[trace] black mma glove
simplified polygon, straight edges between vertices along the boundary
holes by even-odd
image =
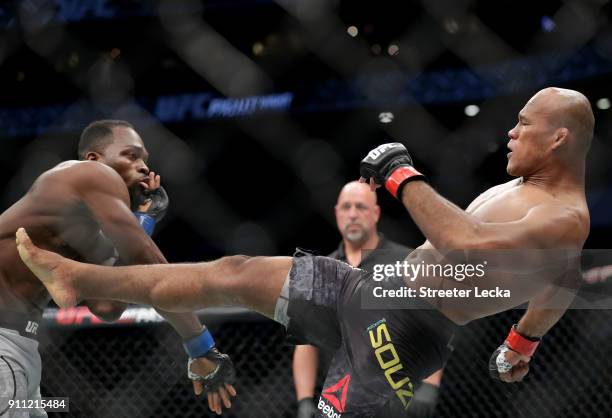
[[[401,199],[401,190],[409,181],[416,180],[425,180],[425,177],[413,167],[412,159],[403,144],[399,143],[388,143],[379,146],[368,153],[368,155],[360,162],[360,175],[367,180],[373,178],[376,183],[380,185],[384,185],[389,192],[396,198]]]
[[[187,369],[189,379],[202,382],[204,391],[207,392],[213,392],[217,390],[225,384],[235,384],[235,369],[233,363],[228,355],[222,353],[213,347],[202,356],[218,365],[216,367],[212,372],[205,376],[200,375],[191,371],[191,363],[197,359],[191,358],[189,360]]]
[[[439,387],[423,382],[420,387],[416,390],[408,408],[408,417],[413,418],[429,418],[433,417],[438,398]]]
[[[145,213],[157,222],[161,221],[167,212],[169,205],[169,198],[164,188],[161,185],[159,188],[148,190],[144,190],[134,194],[132,201],[132,208],[137,211],[139,207],[151,202],[148,209],[141,213]]]
[[[169,197],[161,185],[159,188],[142,191],[135,194],[132,198],[132,207],[136,207],[137,209],[134,213],[139,223],[148,236],[152,236],[155,228],[156,223],[160,221],[165,215],[168,209],[169,203]],[[149,205],[146,210],[142,209],[145,205]]]
[[[505,373],[510,373],[517,364],[513,364],[506,359],[505,353],[509,351],[513,351],[529,359],[532,357],[540,343],[540,338],[527,336],[522,334],[517,331],[517,326],[515,323],[511,329],[503,344],[494,351],[489,362],[489,372],[491,377],[497,380],[501,380],[499,375]]]
[[[297,407],[297,411],[296,418],[315,418],[317,412],[313,398],[307,397],[309,398],[304,398],[299,401]]]

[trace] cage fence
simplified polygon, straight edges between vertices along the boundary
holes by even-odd
[[[612,411],[612,347],[610,343],[612,311],[603,309],[589,310],[570,310],[546,336],[530,365],[530,372],[522,383],[509,385],[490,379],[488,372],[489,357],[505,336],[510,325],[520,318],[522,310],[515,310],[476,321],[463,328],[453,343],[455,350],[445,369],[435,417],[445,417],[609,417]],[[43,361],[42,391],[44,396],[70,397],[70,417],[174,417],[213,416],[203,398],[196,397],[186,376],[186,357],[179,338],[167,324],[151,320],[148,308],[139,308],[145,312],[140,319],[113,326],[92,324],[89,315],[72,314],[59,319],[57,313],[47,316],[48,326],[40,344]],[[257,314],[246,312],[226,312],[222,309],[202,316],[209,325],[220,348],[232,356],[238,372],[237,397],[223,416],[265,418],[294,416],[296,404],[291,367],[293,347],[286,342],[283,327]]]

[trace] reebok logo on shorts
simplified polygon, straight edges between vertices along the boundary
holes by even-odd
[[[320,398],[317,407],[322,413],[330,418],[341,418],[341,413],[345,411],[347,397],[350,380],[350,376],[348,373],[335,384],[323,390],[322,397],[332,405],[330,407],[324,400]],[[334,409],[339,412],[337,414]]]

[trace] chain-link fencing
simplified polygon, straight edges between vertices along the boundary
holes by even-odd
[[[440,395],[435,417],[461,417],[487,418],[492,417],[608,417],[612,412],[612,379],[611,310],[569,310],[561,320],[546,336],[531,363],[530,372],[522,383],[506,384],[490,379],[488,372],[488,362],[491,354],[507,334],[510,325],[519,319],[522,311],[516,310],[476,321],[465,327],[453,342],[455,350],[444,371]],[[158,323],[97,327],[86,327],[89,315],[74,314],[47,318],[50,326],[42,340],[41,350],[44,363],[42,387],[44,395],[70,397],[70,417],[176,417],[213,416],[204,399],[195,397],[185,373],[186,357],[179,339],[169,325]],[[284,329],[279,325],[253,313],[223,314],[222,310],[215,315],[204,315],[220,347],[231,355],[238,370],[237,396],[230,411],[223,412],[226,417],[274,418],[294,416],[296,403],[291,368],[293,348],[285,342]],[[607,284],[587,285],[586,290],[600,292]]]

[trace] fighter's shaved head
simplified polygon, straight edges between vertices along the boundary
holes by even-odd
[[[586,154],[590,146],[593,137],[594,123],[594,115],[589,100],[580,92],[573,90],[555,87],[549,87],[540,91],[529,100],[528,104],[538,102],[542,107],[542,111],[547,112],[549,116],[550,123],[553,124],[553,128],[567,128],[569,132],[574,138],[574,150]]]
[[[534,179],[543,176],[554,177],[571,169],[576,175],[583,176],[586,156],[592,142],[594,127],[594,115],[589,101],[581,92],[555,87],[550,87],[541,90],[534,95],[519,112],[517,125],[508,132],[510,140],[508,146],[511,151],[508,157],[507,171],[511,175]]]

